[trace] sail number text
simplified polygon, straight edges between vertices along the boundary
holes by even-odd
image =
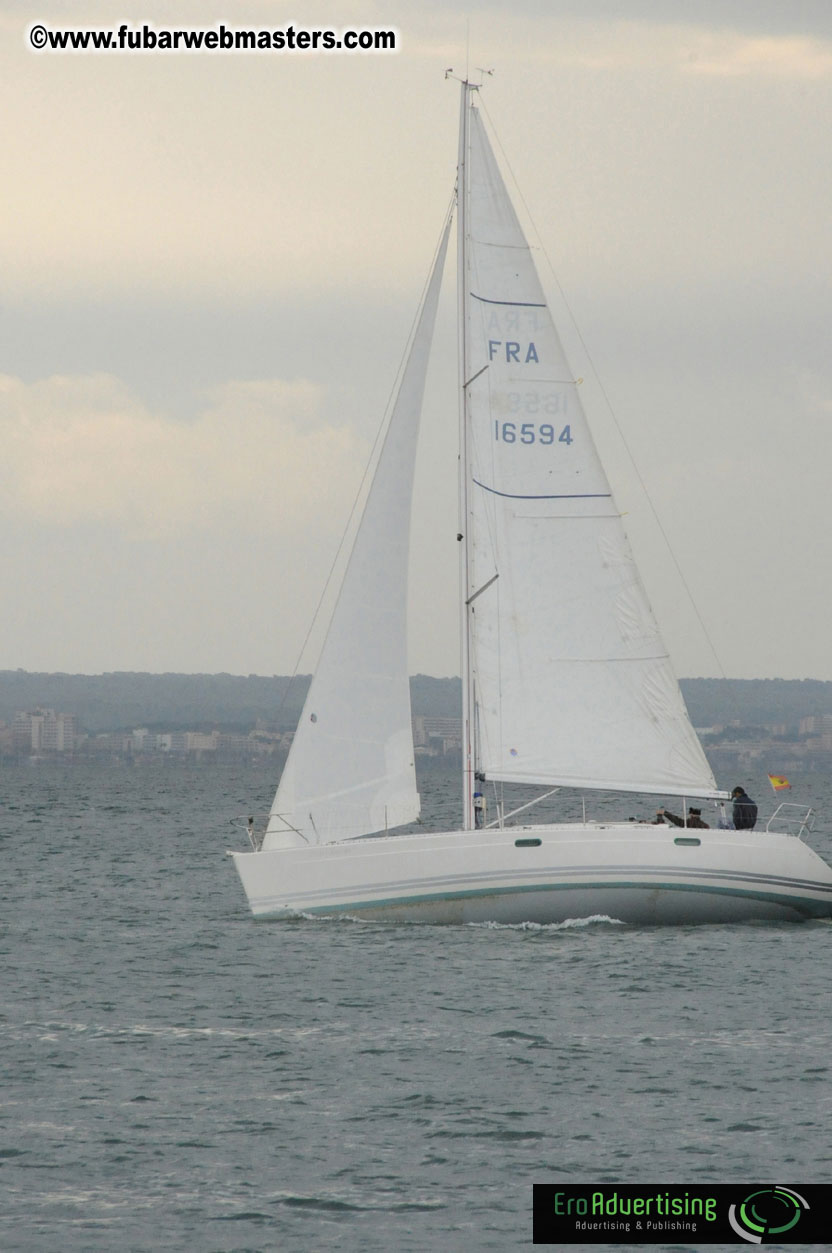
[[[570,425],[566,425],[558,432],[557,428],[551,423],[541,423],[527,422],[520,424],[513,422],[501,422],[495,419],[494,426],[494,437],[498,442],[513,443],[517,442],[529,445],[537,443],[550,446],[556,442],[571,445],[573,441]]]

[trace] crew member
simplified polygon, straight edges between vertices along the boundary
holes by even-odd
[[[678,827],[684,827],[706,829],[710,829],[708,824],[703,821],[701,817],[701,809],[693,807],[689,807],[687,822],[684,818],[675,815],[663,808],[657,809],[657,820],[665,819],[671,824]]]
[[[741,786],[737,786],[732,790],[733,808],[733,818],[734,828],[738,830],[753,829],[756,823],[758,810],[756,805]]]

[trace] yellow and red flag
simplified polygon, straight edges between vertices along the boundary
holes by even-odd
[[[777,791],[791,788],[791,784],[785,777],[769,774],[768,777],[773,789]]]

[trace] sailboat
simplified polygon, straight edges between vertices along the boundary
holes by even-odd
[[[832,869],[804,842],[809,815],[782,829],[704,829],[600,819],[538,824],[484,805],[488,789],[519,783],[555,789],[648,794],[715,803],[724,801],[691,723],[634,561],[529,249],[483,125],[476,83],[462,83],[456,193],[459,344],[459,523],[463,757],[461,829],[396,831],[419,819],[407,660],[407,574],[413,470],[424,383],[451,223],[445,225],[329,628],[264,832],[250,831],[251,848],[231,854],[256,919],[318,914],[429,923],[557,923],[573,918],[602,916],[633,924],[687,924],[832,916]]]

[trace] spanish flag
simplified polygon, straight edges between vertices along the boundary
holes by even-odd
[[[785,777],[769,774],[768,777],[773,789],[776,791],[792,788],[790,783]]]

